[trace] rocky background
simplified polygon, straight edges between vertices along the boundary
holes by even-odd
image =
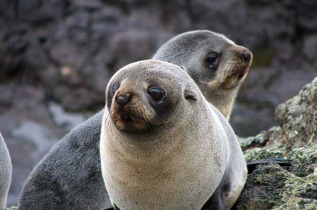
[[[288,155],[291,160],[294,153],[287,153],[299,146],[295,142],[299,137],[310,132],[315,134],[317,130],[301,130],[288,126],[287,122],[301,122],[302,118],[294,118],[277,111],[277,123],[274,119],[275,107],[298,93],[300,89],[317,75],[317,2],[313,0],[229,0],[225,1],[185,0],[157,0],[151,1],[138,0],[0,0],[0,129],[8,145],[13,161],[13,176],[8,205],[16,205],[24,182],[33,167],[56,141],[77,124],[83,121],[102,107],[104,103],[104,89],[110,77],[117,69],[131,62],[151,57],[159,46],[173,36],[182,32],[197,29],[207,29],[223,33],[236,42],[250,49],[254,55],[254,61],[246,82],[241,89],[231,119],[231,123],[237,134],[244,137],[254,135],[275,125],[272,129],[268,130],[253,138],[243,139],[242,144],[253,154],[250,148],[261,146],[265,157],[268,147],[274,151],[281,150],[279,156]],[[271,171],[279,172],[276,165],[261,168],[256,174]],[[274,184],[269,180],[259,180],[255,174],[252,179],[259,187],[261,183]],[[280,186],[288,189],[288,176],[282,174],[278,179],[287,180]],[[303,128],[317,121],[316,117],[299,126]],[[283,145],[290,138],[293,143],[283,150]],[[269,194],[259,193],[258,202]],[[268,141],[275,138],[282,139],[275,144]],[[245,193],[253,195],[256,190]],[[280,106],[278,109],[291,111]],[[298,178],[295,172],[291,177]],[[316,106],[309,111],[316,111]],[[316,183],[311,186],[316,188]]]

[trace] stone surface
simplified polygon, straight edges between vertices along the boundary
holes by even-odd
[[[301,148],[293,150],[286,158],[293,164],[288,167],[282,167],[278,165],[259,165],[252,173],[248,175],[247,183],[239,198],[236,207],[237,210],[248,209],[294,209],[316,209],[317,203],[317,144],[313,144]],[[259,157],[264,158],[272,158],[281,157],[282,153],[279,151],[273,151],[265,149],[250,149],[245,152],[245,156],[247,160],[253,160]]]
[[[77,125],[83,122],[85,122],[83,121],[89,117],[84,117],[82,114],[70,113],[65,112],[65,111],[62,106],[59,105],[53,102],[50,102],[48,106],[49,112],[51,115],[53,119],[55,124],[58,126],[66,128],[69,131]]]
[[[275,125],[277,127],[259,135],[255,139],[243,143],[250,149],[254,145],[265,146],[267,141],[271,142],[279,135],[281,139],[285,132],[289,132],[288,123],[280,127],[283,114],[278,114],[278,124],[274,120],[274,111],[276,106],[297,94],[300,89],[317,75],[316,50],[317,31],[316,0],[283,0],[279,1],[251,0],[206,1],[202,0],[190,1],[183,0],[169,1],[158,1],[132,0],[128,1],[82,0],[1,0],[0,8],[0,129],[4,136],[15,161],[13,168],[14,175],[8,204],[12,205],[17,203],[20,190],[27,175],[47,150],[51,142],[57,142],[70,128],[104,106],[104,89],[111,75],[122,66],[134,61],[151,57],[159,46],[172,36],[185,31],[197,29],[208,29],[223,33],[236,42],[249,48],[254,53],[254,61],[249,75],[238,96],[236,105],[230,122],[239,136],[247,136],[254,135]],[[299,133],[294,133],[287,148],[283,148],[284,141],[270,148],[290,151],[295,146],[309,142],[311,137],[313,142],[317,138],[304,134],[317,127],[301,124],[293,128]],[[41,133],[30,132],[27,140],[18,132],[30,126]],[[289,122],[301,119],[290,110],[293,114]],[[298,135],[301,139],[299,144],[294,142]],[[56,104],[60,109],[52,109],[52,104]],[[316,119],[314,114],[310,120]]]
[[[275,117],[279,125],[261,133],[254,137],[242,138],[239,139],[241,145],[243,149],[246,149],[254,147],[262,147],[270,149],[277,149],[281,151],[285,154],[287,154],[294,149],[302,147],[313,143],[317,144],[317,81],[315,78],[311,83],[305,85],[298,95],[288,100],[284,103],[279,105],[276,109],[275,113]]]
[[[278,106],[276,110],[276,118],[279,125],[261,133],[254,137],[242,138],[239,139],[241,145],[244,150],[244,154],[247,161],[252,161],[261,159],[282,158],[287,155],[285,159],[292,165],[286,167],[275,164],[258,165],[256,169],[249,174],[246,185],[236,205],[236,209],[316,209],[317,205],[317,128],[317,120],[316,116],[317,112],[317,81],[315,78],[312,83],[308,84],[300,91],[298,95],[290,99],[286,102]]]

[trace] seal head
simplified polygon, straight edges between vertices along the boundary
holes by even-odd
[[[218,108],[219,111],[225,116],[227,120],[229,119],[233,104],[240,86],[247,76],[252,60],[252,52],[245,47],[237,45],[231,40],[221,34],[206,30],[199,30],[181,34],[173,38],[164,44],[156,53],[153,58],[154,59],[160,60],[172,63],[180,66],[193,78],[208,101]]]
[[[149,71],[148,67],[144,66],[138,66],[138,69],[133,68],[129,70],[128,76],[125,75],[127,71],[122,71],[115,75],[107,87],[106,106],[109,112],[112,121],[117,128],[118,129],[124,132],[138,133],[142,132],[153,131],[157,129],[162,129],[172,122],[171,116],[182,96],[189,100],[197,100],[194,94],[187,90],[174,87],[175,80],[182,80],[179,76],[171,72],[165,73],[167,72],[152,69],[152,73],[158,75],[154,80],[152,75],[150,77],[147,75]],[[132,74],[132,73],[134,69],[138,73]],[[170,73],[174,74],[175,78],[170,76]],[[183,91],[184,95],[178,93]],[[144,80],[147,76],[149,79]],[[178,68],[177,66],[173,66],[174,68]],[[127,68],[132,67],[128,65]],[[153,63],[157,63],[155,60]]]

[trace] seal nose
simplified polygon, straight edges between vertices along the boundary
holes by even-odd
[[[125,94],[121,94],[116,96],[116,101],[119,105],[123,106],[127,104],[131,101],[131,94],[129,93]]]
[[[244,62],[247,63],[249,63],[251,59],[251,52],[249,50],[245,50],[242,54]]]

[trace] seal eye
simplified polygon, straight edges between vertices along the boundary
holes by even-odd
[[[148,92],[148,93],[154,101],[158,103],[159,104],[163,103],[164,99],[166,98],[166,94],[164,90],[160,88],[156,87],[150,87],[147,92]]]
[[[115,92],[119,89],[120,85],[117,81],[116,83],[113,84],[111,94],[111,98],[114,96]]]
[[[208,68],[214,70],[216,70],[217,67],[219,62],[219,57],[218,53],[213,52],[213,53],[208,54],[205,61],[207,65]]]

